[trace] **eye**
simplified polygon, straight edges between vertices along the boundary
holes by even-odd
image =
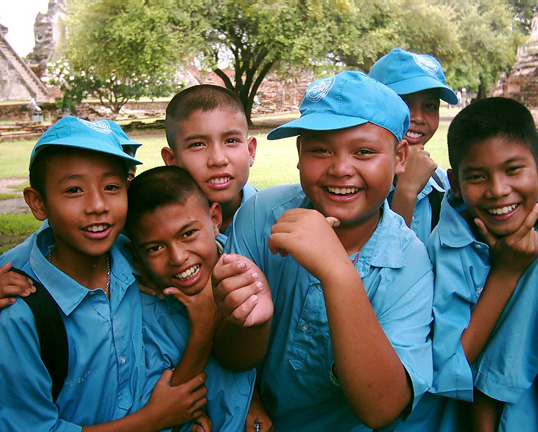
[[[240,139],[236,138],[229,138],[225,140],[225,143],[228,144],[233,144],[240,143],[241,141]]]
[[[430,110],[439,111],[440,107],[438,103],[436,103],[430,102],[432,103],[427,103],[425,106],[426,109]]]
[[[485,180],[485,176],[482,174],[477,174],[472,174],[466,175],[463,180],[469,183],[477,183],[481,181]]]
[[[197,229],[191,229],[182,234],[182,238],[187,238],[187,239],[195,235],[198,231]]]
[[[525,167],[517,165],[519,166],[512,166],[508,167],[506,171],[508,173],[506,174],[513,175],[517,174]]]
[[[163,246],[161,245],[155,245],[145,249],[144,252],[147,255],[154,255],[156,254],[163,249]]]
[[[82,191],[82,189],[78,186],[75,186],[67,188],[65,192],[68,194],[74,194],[81,193]]]
[[[195,149],[204,147],[206,145],[202,142],[194,142],[187,145],[187,149]]]
[[[370,149],[360,149],[356,151],[356,154],[361,156],[364,155],[370,155],[376,153],[372,150]]]
[[[108,191],[116,191],[121,190],[121,186],[117,184],[110,184],[106,186],[105,185],[105,190]]]

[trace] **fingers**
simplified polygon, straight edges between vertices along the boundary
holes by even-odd
[[[13,297],[7,297],[9,298],[0,299],[0,310],[1,310],[12,305],[17,300]]]
[[[491,248],[493,248],[497,242],[498,241],[497,237],[490,232],[481,219],[475,217],[474,222],[478,229],[486,244]]]
[[[340,224],[340,222],[337,218],[333,217],[329,217],[331,216],[327,217],[326,218],[326,219],[330,226],[334,228],[339,226]]]
[[[0,268],[0,300],[7,297],[20,296],[25,297],[36,291],[32,280],[21,274],[11,271],[3,272],[7,269],[11,269],[11,264],[7,264]]]

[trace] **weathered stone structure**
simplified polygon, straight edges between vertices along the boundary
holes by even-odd
[[[7,27],[0,25],[0,100],[28,100],[33,99],[39,102],[46,102],[51,99],[48,90],[32,71],[26,63],[22,60],[11,46],[4,36],[8,31]]]
[[[525,45],[519,47],[515,63],[509,76],[502,78],[491,95],[509,97],[515,99],[523,103],[531,109],[536,120],[538,121],[538,14],[536,14],[532,20],[531,33]]]

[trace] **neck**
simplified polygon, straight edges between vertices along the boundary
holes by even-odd
[[[350,255],[360,251],[374,233],[380,219],[381,213],[380,209],[376,214],[359,224],[342,224],[338,227],[335,228],[335,232],[346,250],[347,254]]]
[[[99,288],[105,289],[109,283],[109,279],[107,259],[107,254],[96,256],[87,256],[81,257],[71,251],[67,253],[58,248],[54,248],[49,255],[49,261],[56,267],[81,285],[91,290]]]
[[[223,203],[219,203],[221,208],[222,214],[222,222],[219,231],[223,234],[231,223],[236,212],[239,208],[241,204],[242,198],[243,193],[241,192],[235,196],[233,200]]]

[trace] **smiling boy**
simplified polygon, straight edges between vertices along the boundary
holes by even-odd
[[[449,186],[446,174],[430,156],[424,147],[438,129],[440,100],[453,104],[457,104],[457,95],[445,84],[445,76],[438,60],[431,55],[419,54],[397,48],[379,59],[372,67],[369,73],[371,77],[383,83],[400,95],[410,109],[410,125],[404,137],[410,146],[409,155],[405,172],[397,176],[394,182],[395,186],[389,195],[389,203],[394,211],[400,214],[421,240],[425,243],[438,220],[442,195]]]
[[[301,184],[281,186],[261,191],[240,208],[234,220],[232,234],[225,250],[247,256],[262,269],[271,287],[275,311],[266,356],[257,369],[261,399],[277,431],[364,431],[387,425],[412,407],[431,382],[431,345],[428,339],[433,285],[433,272],[424,246],[385,202],[395,175],[403,173],[408,146],[403,137],[409,123],[409,111],[397,94],[360,72],[344,72],[315,82],[308,87],[301,105],[301,117],[272,131],[269,140],[297,135]],[[215,269],[215,299],[230,320],[236,308],[242,306],[241,299],[234,302],[233,297],[241,294],[217,282],[234,264],[220,260]]]
[[[69,116],[60,120],[43,134],[34,147],[30,161],[30,186],[24,190],[24,198],[37,220],[48,219],[49,224],[32,238],[31,253],[22,270],[44,286],[57,303],[68,341],[68,365],[67,376],[56,399],[51,395],[53,383],[42,358],[34,316],[26,303],[19,298],[0,314],[0,386],[0,430],[10,430],[129,431],[135,428],[140,431],[154,431],[190,420],[204,403],[203,375],[197,376],[188,385],[172,388],[168,384],[172,371],[164,373],[148,403],[142,406],[141,399],[145,384],[145,368],[142,339],[142,321],[139,292],[130,266],[114,244],[124,225],[127,212],[127,174],[130,166],[139,162],[125,153],[106,122],[93,123]]]
[[[152,388],[164,370],[177,365],[171,385],[179,385],[205,370],[207,374],[208,401],[207,412],[215,430],[234,432],[243,429],[254,383],[255,373],[252,369],[245,372],[234,372],[224,369],[211,355],[214,338],[223,319],[212,297],[211,273],[219,257],[219,245],[216,240],[221,219],[219,203],[210,204],[194,180],[187,171],[175,166],[165,166],[146,171],[133,180],[129,189],[129,210],[126,231],[133,244],[136,255],[140,259],[159,288],[169,295],[174,295],[162,301],[152,296],[142,295],[145,345],[148,371],[148,389]],[[247,280],[247,284],[259,282],[263,277],[258,270],[259,279]],[[248,273],[242,273],[246,278],[255,271],[251,268]],[[233,349],[238,349],[239,340],[235,340]]]
[[[534,228],[538,215],[538,171],[536,163],[538,152],[538,136],[532,115],[524,106],[513,100],[502,98],[490,98],[472,103],[455,117],[449,128],[448,145],[451,168],[448,173],[452,187],[442,204],[440,220],[427,245],[436,271],[433,332],[434,380],[430,394],[425,395],[416,410],[398,430],[433,430],[454,431],[477,430],[533,430],[537,428],[535,379],[538,373],[535,348],[538,320],[536,309],[538,234]],[[462,403],[457,403],[455,399],[471,401],[476,400],[471,416]],[[497,409],[483,394],[502,402]]]
[[[193,177],[210,201],[219,203],[222,211],[222,221],[220,232],[228,236],[230,232],[229,228],[234,215],[240,205],[258,191],[248,183],[249,171],[254,162],[257,143],[255,137],[248,137],[248,125],[243,106],[236,94],[226,88],[212,85],[198,85],[186,89],[176,95],[167,106],[166,115],[166,134],[169,147],[164,147],[160,153],[166,165],[176,165],[186,169]]]

